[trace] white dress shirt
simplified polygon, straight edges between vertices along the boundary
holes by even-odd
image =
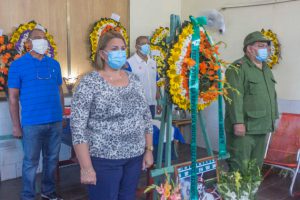
[[[127,61],[132,70],[132,73],[136,74],[139,78],[144,88],[146,98],[148,105],[156,105],[156,90],[157,84],[156,86],[157,69],[156,62],[148,56],[148,59],[146,63],[136,52],[132,57],[130,57]]]

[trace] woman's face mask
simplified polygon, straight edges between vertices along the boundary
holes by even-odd
[[[45,39],[31,39],[32,45],[32,50],[39,54],[44,55],[48,48],[48,41]]]
[[[110,51],[106,52],[108,59],[107,64],[113,69],[118,70],[122,68],[125,64],[127,59],[126,58],[126,51],[124,50],[117,50],[115,51]]]

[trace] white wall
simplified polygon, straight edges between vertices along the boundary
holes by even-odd
[[[249,33],[256,30],[261,30],[261,28],[270,29],[277,33],[282,49],[282,59],[278,65],[274,66],[273,72],[278,83],[277,86],[278,97],[282,99],[291,100],[300,100],[299,81],[300,69],[299,65],[300,61],[299,51],[300,39],[300,28],[298,25],[298,19],[300,19],[300,14],[299,10],[300,6],[300,1],[295,1],[277,0],[277,2],[286,1],[283,3],[235,8],[229,8],[221,11],[225,18],[226,28],[226,32],[223,37],[217,34],[213,34],[216,41],[221,40],[227,43],[228,47],[220,53],[222,53],[221,57],[231,62],[235,60],[243,55],[242,48],[244,37]],[[190,14],[198,16],[205,10],[214,9],[220,10],[222,7],[231,6],[239,6],[249,4],[268,3],[276,1],[274,0],[236,0],[224,1],[212,0],[208,1],[200,0],[182,0],[181,13],[183,18],[187,18]]]
[[[165,26],[169,27],[170,15],[172,14],[176,14],[180,15],[181,11],[181,0],[130,0],[130,41],[131,53],[135,52],[135,41],[138,36],[143,35],[150,36],[155,29],[161,26]]]

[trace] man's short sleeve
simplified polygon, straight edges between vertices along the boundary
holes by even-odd
[[[19,66],[18,66],[13,62],[10,67],[8,75],[8,88],[15,88],[19,89],[21,86],[21,77],[20,73]]]

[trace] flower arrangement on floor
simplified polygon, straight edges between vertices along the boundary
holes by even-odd
[[[255,196],[261,183],[262,179],[261,173],[259,168],[254,161],[251,161],[248,166],[248,168],[246,172],[242,175],[239,171],[229,172],[225,172],[221,170],[219,170],[218,192],[219,192],[224,200],[251,200],[255,199]]]
[[[98,44],[99,36],[111,30],[114,30],[122,34],[122,35],[125,40],[127,47],[127,56],[129,56],[129,41],[126,29],[123,27],[121,23],[113,19],[109,18],[101,18],[100,20],[95,23],[91,32],[89,36],[90,43],[91,47],[91,54],[90,58],[91,58],[93,62],[95,60],[95,56]]]
[[[277,35],[271,30],[270,29],[266,31],[267,30],[262,29],[261,32],[267,39],[271,40],[271,52],[269,57],[267,61],[267,65],[272,69],[274,65],[279,63],[279,59],[281,58],[281,48]]]
[[[28,38],[30,31],[36,28],[40,29],[44,29],[43,27],[34,21],[27,22],[29,23],[19,25],[19,27],[13,32],[11,37],[10,42],[14,44],[16,51],[17,49],[18,54],[20,54],[22,55],[31,50],[30,44],[26,42]],[[45,54],[52,58],[56,59],[57,53],[57,47],[54,41],[53,36],[49,34],[47,30],[45,28],[45,32],[48,43],[48,49]]]
[[[166,179],[165,177],[165,182],[159,186],[154,184],[153,183],[150,187],[149,185],[144,192],[145,193],[149,192],[152,190],[156,190],[157,194],[158,192],[159,198],[161,200],[181,200],[180,186],[178,183],[174,183],[174,182],[167,173],[165,173]]]
[[[171,48],[169,55],[167,59],[168,66],[167,73],[168,84],[167,89],[168,89],[174,104],[178,105],[179,108],[186,110],[190,109],[189,88],[189,74],[190,68],[195,65],[195,61],[191,59],[190,55],[191,53],[191,46],[193,30],[193,25],[189,22],[185,22],[183,25],[182,31],[179,35],[177,40]],[[220,80],[218,75],[218,71],[221,67],[221,64],[217,57],[219,55],[218,48],[220,43],[212,44],[210,43],[211,39],[206,32],[201,26],[200,29],[200,42],[199,55],[200,53],[199,80],[200,88],[198,104],[198,110],[202,110],[216,100],[219,94],[224,94],[225,88],[223,91],[219,91],[217,86],[219,81],[225,82],[224,80]]]
[[[14,45],[13,43],[9,42],[8,36],[7,35],[3,35],[1,36],[0,37],[0,91],[5,91],[7,94],[7,82],[9,66],[10,66],[11,62],[20,57],[20,54],[15,50]]]

